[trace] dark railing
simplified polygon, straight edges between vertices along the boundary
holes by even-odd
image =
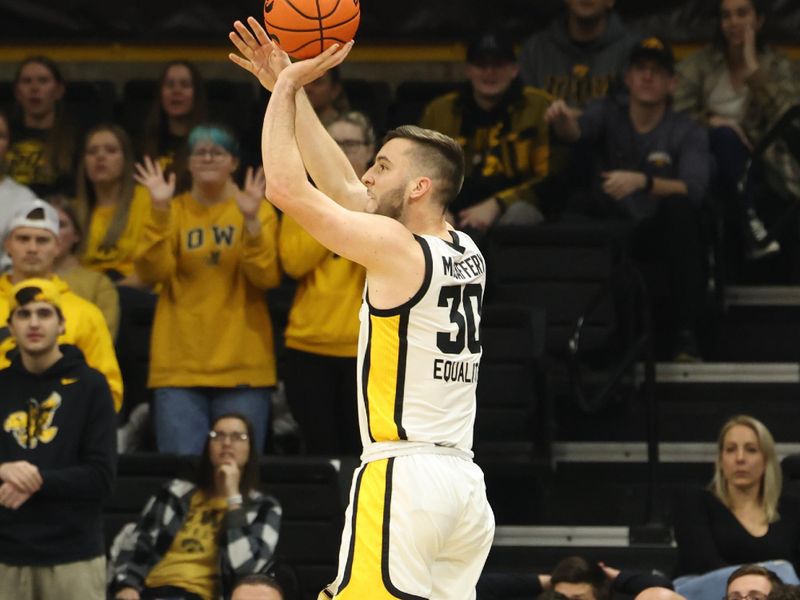
[[[659,448],[658,410],[655,393],[655,367],[652,316],[645,281],[638,269],[629,262],[624,262],[615,271],[613,275],[596,293],[587,304],[582,314],[578,319],[573,333],[568,342],[568,359],[567,363],[572,393],[578,405],[587,413],[594,413],[606,406],[625,378],[631,374],[639,362],[643,363],[644,376],[638,392],[645,402],[646,418],[646,435],[648,459],[648,488],[645,513],[648,524],[656,521],[655,497],[658,480]],[[584,377],[585,364],[582,342],[584,328],[590,317],[625,283],[632,292],[635,310],[629,312],[630,320],[620,356],[607,368],[603,383],[596,389],[589,392]]]

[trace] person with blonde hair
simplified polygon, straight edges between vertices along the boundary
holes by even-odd
[[[145,186],[137,185],[134,179],[134,167],[135,159],[133,145],[127,133],[116,124],[100,124],[87,133],[81,159],[78,167],[77,188],[74,206],[78,220],[77,225],[86,233],[80,245],[81,262],[87,267],[106,274],[119,285],[138,287],[143,285],[135,272],[133,256],[142,235],[151,204],[149,194]]]
[[[800,532],[800,504],[794,499],[781,496],[782,482],[781,469],[772,435],[763,423],[751,416],[738,415],[731,418],[723,425],[718,438],[714,477],[706,490],[692,490],[680,495],[674,508],[674,527],[679,556],[675,586],[676,591],[694,600],[716,600],[724,595],[726,578],[741,564],[762,563],[788,583],[797,583],[798,579],[793,566],[799,560]]]

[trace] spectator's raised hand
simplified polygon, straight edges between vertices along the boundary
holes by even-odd
[[[1,506],[10,510],[16,510],[26,502],[30,498],[32,494],[27,492],[22,491],[12,484],[7,481],[0,486],[0,506]]]
[[[647,179],[644,173],[633,171],[614,170],[602,173],[603,181],[602,189],[607,194],[617,200],[621,200],[633,193],[644,189]]]
[[[134,177],[135,181],[148,189],[154,206],[158,208],[165,209],[169,207],[169,202],[174,195],[176,183],[176,177],[175,173],[171,173],[166,177],[159,163],[156,161],[151,160],[149,156],[145,156],[143,163],[136,163]]]
[[[248,167],[246,171],[244,183],[243,187],[237,193],[236,198],[239,209],[247,221],[248,220],[257,219],[259,209],[264,199],[265,186],[266,184],[263,169],[259,168]]]
[[[481,231],[485,231],[491,226],[501,213],[501,209],[498,200],[493,197],[467,208],[462,210],[458,213],[458,223],[459,227],[470,227]]]
[[[234,31],[229,33],[229,39],[243,56],[232,53],[228,55],[232,62],[255,76],[264,88],[271,92],[281,71],[291,63],[289,56],[273,42],[258,21],[250,16],[247,20],[250,30],[245,24],[238,20],[234,22]]]
[[[567,141],[576,141],[580,136],[580,129],[578,123],[578,118],[581,114],[579,110],[569,107],[564,100],[555,100],[548,108],[545,113],[545,121],[551,124],[557,135]]]
[[[24,460],[20,461],[7,462],[0,464],[0,480],[13,486],[18,490],[30,495],[36,492],[40,489],[43,482],[40,472],[36,466]]]
[[[747,76],[752,75],[760,67],[758,58],[756,40],[756,32],[752,25],[748,25],[745,27],[744,36],[743,56],[747,71]]]

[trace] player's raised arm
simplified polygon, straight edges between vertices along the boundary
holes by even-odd
[[[305,168],[318,188],[333,200],[349,209],[363,211],[367,200],[366,189],[353,169],[347,157],[319,120],[304,91],[300,88],[296,95],[295,136]],[[250,29],[240,21],[234,22],[234,31],[229,34],[229,38],[242,55],[229,54],[230,60],[256,77],[266,90],[273,91],[277,77],[291,63],[288,55],[274,44],[259,22],[250,16],[247,21]],[[310,73],[310,77],[319,78],[328,70],[320,67],[318,71]]]
[[[421,252],[411,233],[402,224],[388,217],[349,210],[337,204],[307,181],[303,162],[295,136],[296,108],[295,97],[299,88],[307,82],[309,75],[318,66],[305,63],[319,62],[328,69],[343,60],[350,48],[347,44],[343,47],[334,46],[315,58],[296,63],[282,72],[279,76],[265,114],[262,136],[262,154],[267,183],[266,196],[275,205],[293,218],[317,240],[334,252],[361,264],[371,271],[386,272],[401,269],[411,256]]]

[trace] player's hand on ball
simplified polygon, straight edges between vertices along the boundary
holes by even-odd
[[[169,202],[174,195],[176,183],[176,177],[175,173],[171,173],[166,177],[160,165],[157,161],[153,161],[149,156],[145,156],[143,163],[136,163],[134,177],[135,181],[148,189],[154,206],[158,208],[165,209],[169,207]]]
[[[250,28],[240,21],[234,22],[234,31],[229,33],[229,38],[242,55],[230,53],[229,58],[232,62],[255,76],[264,88],[271,92],[274,87],[278,74],[291,63],[288,55],[273,42],[258,21],[254,17],[250,17],[246,20]]]
[[[316,57],[302,60],[293,63],[281,73],[280,79],[290,82],[294,89],[298,89],[322,77],[326,72],[342,63],[352,48],[355,42],[351,41],[343,45],[337,44],[332,45]]]

